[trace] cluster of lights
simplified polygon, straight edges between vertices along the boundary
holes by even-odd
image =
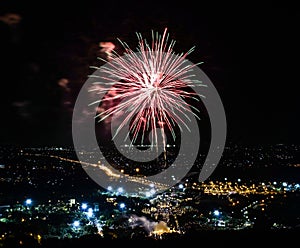
[[[148,186],[150,186],[150,189],[148,191],[144,192],[144,193],[147,198],[152,197],[157,193],[155,187],[154,189],[155,185],[152,183]]]
[[[86,215],[88,215],[86,216],[90,218],[93,217],[93,209],[92,208],[88,208],[88,204],[86,203],[82,203],[81,208],[81,209],[85,211],[87,209]]]
[[[115,189],[111,186],[109,186],[106,188],[108,192],[116,194],[120,194],[119,195],[124,193],[125,191],[123,187],[119,187]]]
[[[89,208],[87,212],[88,213],[86,213],[89,218],[93,217],[93,209],[91,208]]]
[[[145,192],[145,195],[147,198],[152,197],[156,194],[156,190],[153,188],[149,189],[151,190]]]
[[[283,189],[285,191],[290,190],[297,189],[296,185],[292,186],[292,185],[285,182],[277,183],[279,182],[270,182],[270,185],[269,185],[265,183],[261,183],[260,185],[256,185],[253,183],[252,185],[232,183],[231,181],[221,182],[217,181],[217,182],[210,181],[209,183],[205,183],[201,185],[198,186],[198,188],[203,187],[204,189],[204,194],[221,195],[219,194],[226,195],[233,193],[231,192],[242,194],[240,195],[255,194],[276,194],[281,193]],[[193,188],[197,188],[197,184],[195,182],[192,187]]]
[[[118,187],[116,190],[116,192],[120,194],[124,193],[124,188],[122,187]],[[107,191],[111,191],[110,192],[114,191],[113,187],[112,186],[108,186],[107,189]]]

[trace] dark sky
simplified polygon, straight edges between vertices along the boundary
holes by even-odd
[[[173,1],[169,4],[158,1],[148,1],[138,4],[129,2],[105,1],[94,2],[84,1],[63,4],[50,1],[8,1],[11,3],[3,6],[18,10],[23,18],[20,28],[23,36],[22,45],[25,60],[37,63],[42,69],[39,75],[38,86],[31,88],[35,96],[44,94],[53,80],[53,87],[59,77],[75,77],[76,68],[71,68],[70,58],[84,58],[89,56],[83,43],[93,44],[101,40],[114,40],[118,37],[135,47],[136,41],[134,32],[138,31],[147,36],[152,29],[161,32],[167,25],[171,37],[176,40],[175,51],[183,52],[195,45],[197,49],[189,56],[192,62],[205,61],[201,67],[215,85],[224,103],[228,124],[228,140],[237,143],[299,143],[300,134],[299,130],[300,118],[298,89],[299,79],[299,37],[300,9],[295,6],[268,1],[260,4],[243,4],[210,2],[210,4],[200,1],[196,7],[192,1]],[[36,120],[16,122],[14,117],[2,117],[11,120],[2,121],[1,134],[2,143],[58,142],[69,139],[53,122],[51,112],[46,105],[42,116],[33,114],[34,118],[42,118],[38,123]],[[7,92],[8,96],[19,90],[17,86],[13,91]],[[10,112],[12,116],[21,114],[14,109],[15,113]],[[45,105],[53,103],[45,101]],[[51,138],[60,136],[57,140]],[[39,101],[43,101],[42,95]]]

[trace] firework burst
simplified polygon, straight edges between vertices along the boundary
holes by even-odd
[[[152,142],[157,142],[159,133],[156,131],[159,126],[163,139],[167,130],[169,130],[174,140],[176,139],[174,128],[177,125],[182,132],[184,126],[189,131],[188,123],[190,119],[186,113],[192,113],[198,120],[198,110],[191,105],[187,103],[187,99],[195,99],[199,102],[198,95],[192,90],[186,90],[197,86],[204,86],[201,81],[193,80],[193,67],[201,63],[191,65],[186,63],[186,57],[194,50],[194,46],[188,52],[176,55],[173,49],[175,44],[174,40],[169,40],[169,35],[166,28],[162,35],[152,32],[152,40],[151,45],[137,32],[138,42],[137,51],[133,51],[125,42],[119,41],[125,50],[125,52],[122,56],[113,51],[110,61],[104,61],[108,63],[100,68],[92,67],[99,70],[106,76],[101,76],[101,82],[95,82],[93,88],[89,91],[94,91],[97,93],[112,92],[101,99],[90,104],[104,105],[110,102],[117,102],[119,103],[101,110],[96,117],[101,121],[105,120],[113,116],[124,116],[113,137],[114,138],[122,128],[129,124],[129,129],[128,136],[132,134],[132,143],[136,141],[140,134],[143,143],[146,131],[154,130],[149,138]]]

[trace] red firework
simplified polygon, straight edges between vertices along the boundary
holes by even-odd
[[[145,39],[143,39],[141,34],[137,33],[139,43],[135,53],[126,43],[119,40],[126,51],[122,56],[113,51],[113,52],[107,64],[99,68],[93,67],[102,73],[101,82],[94,83],[94,87],[90,91],[95,91],[100,94],[106,93],[105,97],[97,101],[90,104],[106,105],[110,102],[117,102],[119,103],[102,109],[97,116],[101,122],[114,115],[124,117],[113,137],[115,137],[122,128],[129,124],[129,132],[133,137],[132,142],[136,141],[139,134],[142,134],[142,142],[144,139],[144,134],[149,130],[153,130],[151,140],[157,142],[158,134],[155,128],[159,127],[164,140],[166,129],[170,131],[174,140],[177,138],[173,127],[177,124],[181,131],[183,125],[189,130],[188,124],[189,118],[187,113],[191,113],[198,118],[197,109],[185,101],[192,98],[198,100],[197,96],[195,92],[187,89],[204,84],[197,80],[193,80],[193,67],[199,64],[195,64],[187,63],[186,57],[195,49],[191,48],[188,52],[176,55],[173,49],[175,42],[174,40],[169,41],[169,35],[166,28],[162,35],[152,32],[152,42],[150,46]]]

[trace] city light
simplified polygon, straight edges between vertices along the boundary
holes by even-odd
[[[121,187],[120,187],[117,189],[118,193],[123,193],[124,191],[125,190]]]
[[[91,208],[89,208],[87,214],[87,215],[90,219],[93,215],[93,209]]]
[[[81,207],[84,211],[87,207],[87,204],[86,203],[82,203]]]
[[[79,227],[80,226],[80,222],[78,221],[74,221],[73,226],[75,227]]]
[[[61,193],[55,189],[61,186],[61,180],[57,180],[53,187],[44,187],[50,192],[44,200],[38,198],[32,193],[25,191],[22,196],[16,195],[15,203],[5,202],[0,206],[0,224],[5,228],[0,228],[0,246],[14,235],[18,238],[20,231],[19,225],[26,227],[34,226],[36,231],[29,229],[25,231],[23,237],[32,239],[36,244],[43,245],[49,239],[65,240],[70,239],[74,240],[83,237],[92,237],[96,234],[104,238],[113,238],[124,237],[130,239],[150,237],[156,240],[173,238],[162,234],[170,232],[175,238],[184,237],[191,230],[215,230],[238,231],[258,230],[263,221],[267,216],[268,222],[263,227],[267,230],[294,230],[297,224],[299,202],[300,182],[283,175],[281,179],[277,178],[244,178],[240,175],[235,177],[229,175],[212,178],[206,182],[200,182],[192,176],[179,181],[167,190],[160,192],[161,184],[140,176],[144,181],[138,194],[131,194],[122,182],[112,180],[101,190],[96,189],[92,192],[79,192],[75,195],[72,189],[70,195],[64,190],[65,198],[58,194],[51,196],[51,192]],[[38,152],[35,148],[30,156],[23,152],[24,159],[32,159],[33,171],[27,171],[30,176],[24,178],[29,184],[39,179],[32,178],[40,163],[41,158],[43,162],[45,157],[36,155]],[[74,172],[73,168],[66,165],[74,162],[61,157],[56,158],[57,154],[52,155],[48,150],[51,160],[55,158],[62,162],[59,168],[54,168],[50,166],[49,170],[59,169],[62,175],[71,179]],[[18,174],[24,169],[23,167],[7,166],[11,173],[6,177],[10,179],[12,173]],[[140,171],[147,171],[147,167],[140,167]],[[42,169],[42,173],[48,173],[48,169]],[[167,225],[159,224],[164,219]],[[53,180],[46,184],[52,185]],[[41,177],[41,184],[45,183]],[[45,226],[49,227],[44,231]],[[149,167],[150,172],[153,167]]]
[[[216,216],[219,216],[220,214],[219,210],[216,210],[212,213]]]

